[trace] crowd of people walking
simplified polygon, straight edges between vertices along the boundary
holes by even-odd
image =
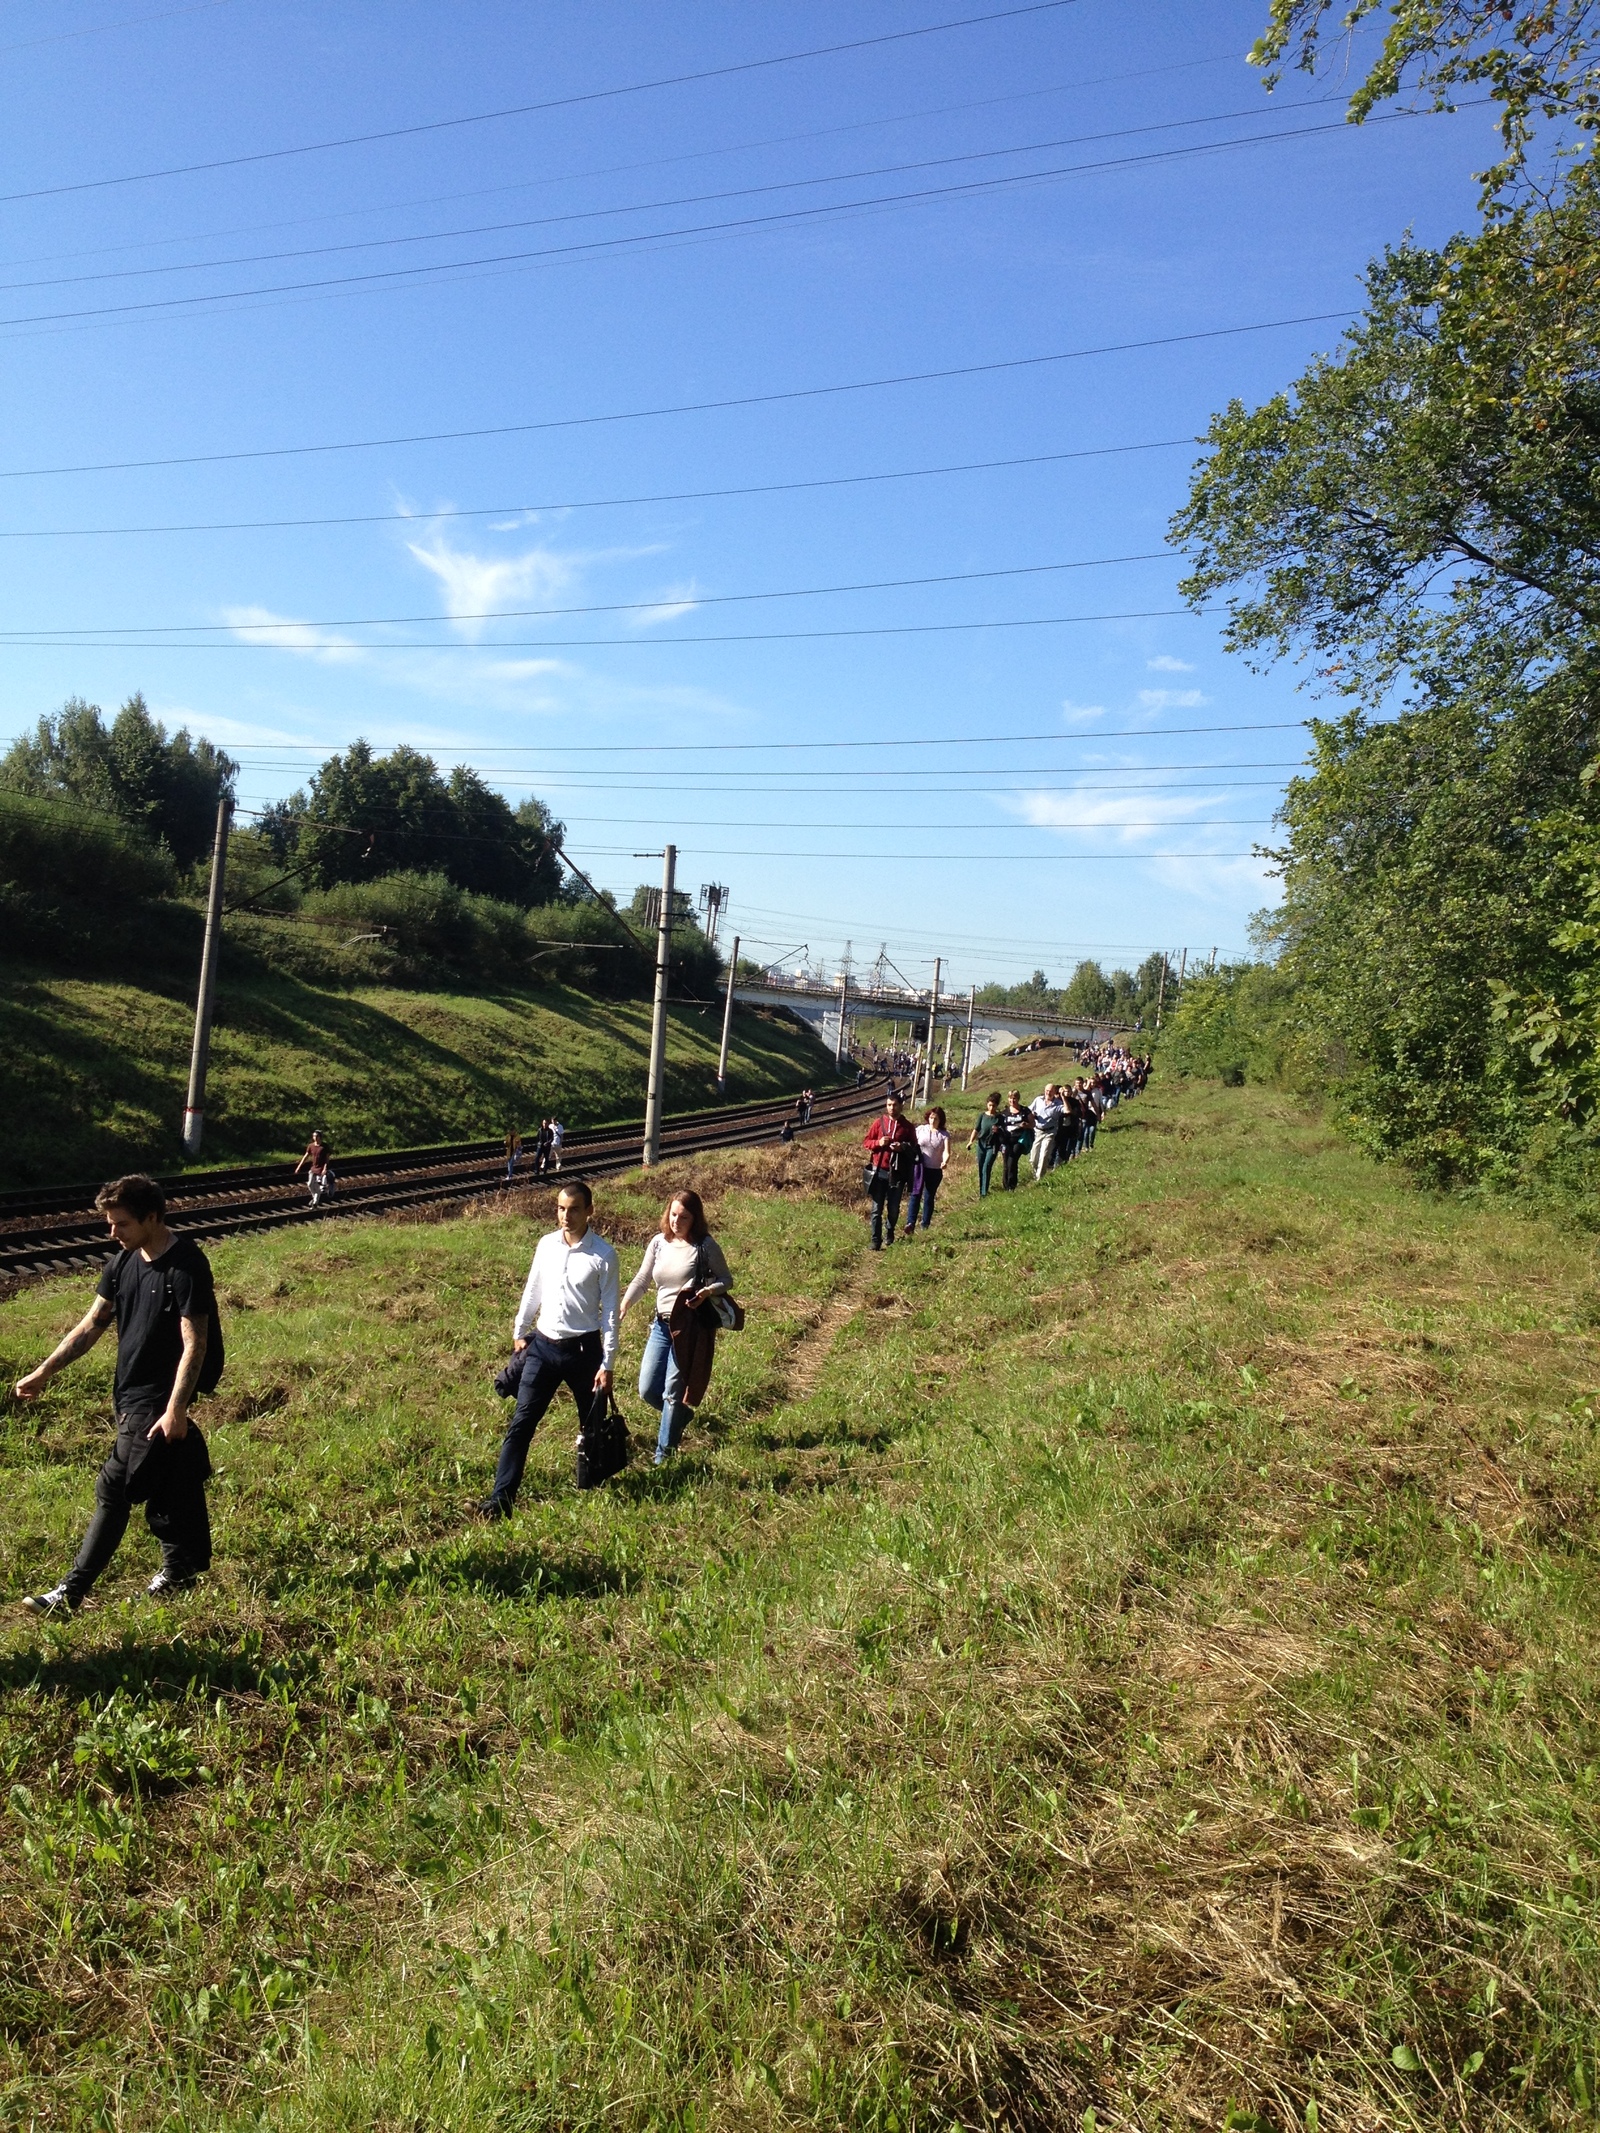
[[[482,1516],[498,1522],[512,1515],[537,1427],[565,1384],[579,1414],[576,1478],[581,1488],[607,1479],[628,1462],[628,1437],[613,1391],[622,1318],[653,1291],[651,1317],[639,1368],[638,1399],[660,1418],[653,1458],[660,1467],[675,1455],[709,1385],[719,1332],[743,1326],[732,1270],[694,1190],[674,1192],[625,1292],[615,1248],[593,1225],[594,1194],[587,1180],[568,1178],[557,1195],[557,1228],[539,1240],[512,1321],[512,1355],[494,1382],[512,1406]],[[167,1229],[161,1185],[140,1173],[107,1184],[97,1200],[114,1246],[90,1309],[45,1361],[15,1384],[16,1397],[29,1401],[115,1324],[119,1338],[114,1394],[117,1440],[95,1483],[96,1508],[72,1568],[56,1586],[23,1602],[36,1615],[72,1615],[110,1562],[138,1504],[163,1555],[148,1592],[162,1599],[186,1590],[210,1566],[211,1538],[204,1492],[211,1459],[189,1410],[222,1376],[223,1335],[209,1263],[197,1244]],[[1146,1086],[1151,1063],[1109,1043],[1077,1058],[1088,1071],[1067,1083],[1052,1082],[1028,1105],[1017,1090],[991,1092],[965,1145],[974,1152],[979,1196],[987,1196],[997,1161],[1004,1190],[1016,1189],[1026,1155],[1036,1182],[1093,1147],[1100,1119]],[[871,1249],[893,1244],[905,1209],[905,1239],[930,1226],[953,1149],[945,1109],[934,1103],[914,1125],[891,1079],[881,1114],[866,1131],[863,1187],[871,1207]],[[329,1146],[319,1131],[299,1163],[318,1198],[332,1187]],[[538,1173],[561,1168],[561,1123],[542,1119],[533,1155]],[[525,1150],[514,1125],[504,1136],[508,1180]],[[808,1123],[814,1096],[807,1089],[795,1108]]]

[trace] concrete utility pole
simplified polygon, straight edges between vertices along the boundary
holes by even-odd
[[[725,1095],[733,1000],[741,937],[735,934],[730,956],[717,1079],[718,1096]]]
[[[657,956],[642,1162],[645,1167],[653,1167],[659,1160],[665,1064],[666,1031],[670,949],[673,914],[676,848],[669,843],[664,850],[663,882],[658,927]]]
[[[967,1090],[970,1070],[975,1012],[975,983],[969,993],[969,1008],[966,1029],[966,1037],[962,1060],[961,1086],[963,1093]]]
[[[954,1023],[947,1021],[946,1030],[946,1037],[941,1074],[943,1080],[948,1080],[950,1073],[951,1055],[954,1030]]]
[[[1180,995],[1186,972],[1187,952],[1186,946],[1181,952],[1180,969],[1178,983]]]
[[[942,958],[936,958],[933,984],[931,993],[928,1020],[927,1044],[923,1062],[923,1086],[922,1103],[927,1104],[931,1097],[932,1061],[934,1054],[936,1019],[939,1005]]]
[[[840,991],[839,1024],[834,1057],[837,1070],[842,1064],[844,1055],[849,973],[847,965],[840,973]]]
[[[226,857],[234,803],[230,796],[219,799],[187,1097],[182,1126],[182,1145],[186,1158],[198,1156],[202,1142],[206,1083],[220,944]]]

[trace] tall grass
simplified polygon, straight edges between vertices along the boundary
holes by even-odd
[[[930,1237],[865,1256],[847,1146],[710,1160],[699,1177],[752,1309],[679,1462],[582,1499],[572,1492],[570,1411],[551,1416],[512,1526],[470,1525],[502,1419],[487,1386],[533,1231],[505,1215],[244,1241],[216,1253],[230,1322],[230,1376],[213,1412],[219,1571],[184,1611],[160,1615],[136,1597],[150,1550],[131,1539],[100,1607],[62,1631],[14,1625],[0,1644],[0,1754],[12,1792],[0,1864],[1,2120],[45,2127],[1212,2127],[1577,2126],[1592,2122],[1597,2068],[1595,1260],[1586,1240],[1405,1193],[1271,1094],[1155,1090],[1110,1121],[1093,1156],[1040,1187],[978,1203],[957,1174]],[[7,1413],[3,1574],[14,1590],[55,1574],[86,1507],[107,1369],[98,1355],[34,1414]],[[82,1287],[55,1283],[0,1309],[0,1361],[30,1360]],[[640,1180],[602,1203],[630,1259],[659,1206]]]

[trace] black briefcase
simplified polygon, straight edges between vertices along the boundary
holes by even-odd
[[[592,1403],[589,1420],[576,1443],[576,1485],[581,1491],[602,1485],[627,1467],[632,1451],[630,1433],[609,1389]]]

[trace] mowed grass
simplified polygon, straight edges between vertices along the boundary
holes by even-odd
[[[700,1171],[751,1311],[679,1462],[579,1498],[564,1403],[539,1438],[518,1520],[490,1530],[463,1515],[488,1480],[503,1413],[488,1388],[534,1231],[501,1212],[427,1226],[343,1225],[219,1247],[231,1364],[211,1417],[219,1568],[202,1594],[164,1614],[138,1597],[155,1552],[136,1527],[96,1609],[60,1630],[13,1617],[0,1636],[6,1814],[0,1858],[0,2123],[47,2127],[520,2128],[1585,2126],[1600,2092],[1596,1534],[1596,1259],[1589,1239],[1410,1192],[1279,1097],[1158,1087],[1114,1117],[1090,1157],[1042,1186],[979,1203],[962,1167],[929,1238],[866,1255],[849,1146],[711,1158]],[[88,1507],[109,1359],[98,1354],[33,1410],[6,1412],[2,1581],[16,1592],[59,1575]],[[0,1361],[13,1373],[79,1308],[85,1284],[58,1281],[0,1309]],[[630,1264],[660,1202],[638,1179],[602,1201]]]

